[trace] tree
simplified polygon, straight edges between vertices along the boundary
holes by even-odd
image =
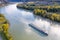
[[[3,30],[3,32],[7,32],[9,27],[9,24],[3,24],[3,28],[2,26]]]
[[[34,9],[34,14],[37,15],[45,16],[46,12],[47,14],[46,10],[36,9]]]

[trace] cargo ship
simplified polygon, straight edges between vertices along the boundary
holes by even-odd
[[[48,33],[47,33],[39,28],[33,24],[32,23],[28,25],[31,27],[42,34],[46,36],[48,36]]]

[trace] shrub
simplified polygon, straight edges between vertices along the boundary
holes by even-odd
[[[34,9],[34,14],[37,15],[44,17],[45,17],[54,21],[60,22],[60,14],[54,13],[48,13],[44,10],[36,9]]]
[[[46,12],[47,14],[46,10],[34,9],[34,14],[37,15],[45,16]]]
[[[0,13],[0,26],[1,28],[0,29],[3,29],[1,31],[4,36],[6,39],[7,40],[13,40],[12,37],[12,35],[11,37],[8,31],[9,26],[10,26],[7,20],[2,13],[1,15]]]
[[[60,14],[55,13],[51,15],[51,19],[55,21],[60,21]]]

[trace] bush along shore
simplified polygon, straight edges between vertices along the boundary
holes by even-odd
[[[9,34],[8,30],[10,25],[8,21],[4,16],[3,14],[0,14],[0,31],[5,38],[7,40],[13,40],[12,36]]]
[[[54,6],[56,5],[51,6],[49,5],[43,6],[35,4],[17,4],[17,8],[20,8],[29,10],[33,10],[37,8],[38,9],[46,10],[48,12],[60,12],[60,6]]]
[[[45,17],[43,18],[47,18],[53,21],[60,22],[60,14],[56,13],[48,13],[46,10],[34,9],[34,14],[40,16]]]
[[[44,17],[45,18],[47,18],[53,21],[60,22],[60,13],[59,15],[60,10],[60,6],[56,6],[52,5],[54,6],[50,6],[46,5],[48,6],[43,6],[32,4],[17,4],[17,8],[20,8],[28,10],[32,10],[33,12],[33,14]]]

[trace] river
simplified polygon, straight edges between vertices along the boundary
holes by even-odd
[[[58,23],[52,22],[47,19],[44,19],[40,17],[38,18],[39,17],[36,18],[33,14],[33,12],[21,9],[18,9],[16,6],[16,4],[13,4],[0,8],[0,13],[4,14],[7,19],[9,20],[10,24],[9,32],[10,32],[13,37],[14,40],[60,40],[60,25]],[[48,36],[43,36],[45,35],[40,34],[40,32],[38,32],[29,26],[28,24],[32,22],[36,22],[40,23],[41,28],[43,26],[48,27],[47,29],[47,31],[49,27],[49,30]]]

